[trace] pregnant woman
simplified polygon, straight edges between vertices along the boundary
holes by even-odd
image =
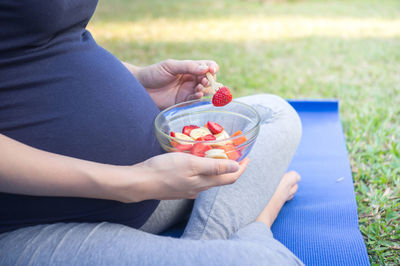
[[[299,177],[295,172],[284,174],[297,147],[301,133],[300,121],[293,109],[280,97],[269,95],[252,96],[239,99],[245,103],[264,105],[270,122],[262,125],[258,139],[248,159],[239,164],[233,161],[202,158],[180,153],[163,154],[156,140],[153,123],[159,110],[185,100],[201,98],[206,84],[205,73],[218,71],[218,65],[211,61],[183,61],[169,60],[147,67],[137,67],[120,61],[97,44],[85,28],[96,7],[97,0],[5,0],[0,2],[0,265],[113,265],[193,265],[302,264],[291,252],[273,238],[270,228],[283,204],[295,194]],[[191,215],[182,237],[178,239],[155,235]]]

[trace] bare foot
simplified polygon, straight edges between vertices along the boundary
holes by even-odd
[[[265,208],[257,218],[256,221],[262,222],[268,226],[271,227],[276,218],[285,202],[291,200],[296,192],[298,188],[298,184],[297,184],[300,180],[300,175],[294,171],[290,171],[283,176],[281,181],[278,187],[267,206]]]

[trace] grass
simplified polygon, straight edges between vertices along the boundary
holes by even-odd
[[[339,98],[347,145],[350,154],[359,215],[360,229],[366,242],[371,264],[400,265],[400,59],[400,1],[394,0],[334,0],[284,1],[228,0],[222,1],[200,0],[152,0],[117,0],[101,2],[89,27],[98,42],[120,58],[138,65],[150,64],[167,58],[186,59],[213,59],[219,63],[221,68],[219,79],[225,83],[232,85],[235,96],[266,92],[280,95],[285,98]]]

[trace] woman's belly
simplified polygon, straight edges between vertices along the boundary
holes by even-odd
[[[162,152],[154,133],[153,121],[158,112],[158,108],[138,82],[116,58],[98,46],[89,37],[86,43],[71,47],[67,52],[51,54],[11,64],[6,68],[0,66],[0,76],[6,74],[6,79],[0,80],[0,133],[34,147],[51,152],[102,163],[121,165],[131,165],[145,160]],[[36,197],[0,193],[0,232],[28,225],[46,222],[71,221],[106,221],[123,223],[135,227],[141,226],[156,206],[158,201],[148,201],[136,204],[125,204],[114,201],[74,198]]]

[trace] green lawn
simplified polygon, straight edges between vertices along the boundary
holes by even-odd
[[[350,155],[358,205],[360,228],[366,242],[371,263],[400,265],[400,63],[400,0],[321,0],[285,1],[229,0],[223,1],[195,0],[128,0],[106,1],[102,0],[89,27],[98,42],[120,58],[138,65],[150,64],[167,58],[186,59],[215,59],[221,66],[219,80],[233,88],[234,96],[238,96],[264,92],[278,94],[285,98],[339,98],[347,145]]]

